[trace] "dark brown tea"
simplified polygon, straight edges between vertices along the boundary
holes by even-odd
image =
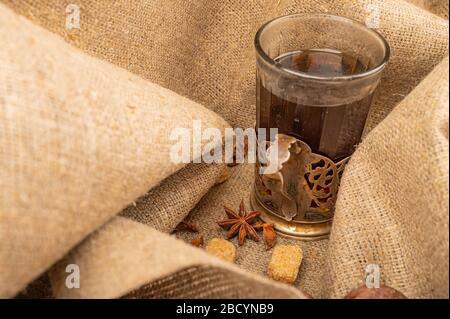
[[[361,137],[372,98],[372,94],[358,101],[347,104],[332,106],[303,105],[295,102],[301,92],[296,92],[297,96],[290,96],[284,91],[282,86],[275,94],[262,85],[262,81],[257,80],[257,105],[257,127],[264,128],[278,128],[278,132],[294,136],[309,145],[314,153],[324,155],[335,161],[342,159],[352,154]],[[275,61],[285,68],[315,76],[332,76],[352,75],[366,71],[368,66],[364,64],[358,59],[336,51],[326,50],[308,50],[288,53],[276,58]]]

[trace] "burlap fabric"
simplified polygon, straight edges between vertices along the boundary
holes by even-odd
[[[91,236],[87,241],[61,261],[50,271],[50,276],[54,294],[59,297],[118,297],[131,292],[130,296],[175,297],[229,297],[240,298],[244,297],[265,298],[271,297],[280,298],[300,298],[304,295],[295,288],[280,284],[275,284],[267,279],[245,272],[238,267],[211,257],[202,251],[188,246],[184,243],[174,238],[146,226],[121,217],[117,217]],[[67,289],[65,285],[66,276],[61,276],[65,271],[66,264],[75,261],[80,267],[80,273],[83,272],[83,289]],[[166,285],[173,286],[173,292],[165,293]],[[132,288],[139,288],[143,283],[153,283],[149,285],[145,285],[136,292]],[[194,276],[185,275],[189,270],[195,274]],[[104,274],[112,274],[111,270],[115,270],[113,278]]]
[[[408,0],[409,2],[414,4],[439,16],[448,19],[449,17],[449,1],[441,0]]]
[[[393,112],[368,135],[349,162],[346,176],[341,185],[341,195],[338,200],[336,208],[338,212],[334,221],[333,230],[328,247],[329,273],[331,281],[331,294],[339,296],[344,294],[361,279],[361,271],[366,264],[379,264],[386,284],[394,286],[409,296],[448,296],[448,253],[449,249],[448,226],[448,79],[448,57],[443,62],[396,107]]]
[[[318,297],[340,297],[362,281],[366,264],[377,263],[382,267],[382,280],[411,297],[448,297],[448,110],[445,106],[448,102],[448,60],[444,61],[421,85],[415,88],[448,53],[448,21],[405,1],[283,1],[136,1],[131,4],[125,1],[77,1],[81,9],[81,30],[65,30],[65,3],[58,1],[3,1],[18,13],[60,35],[89,54],[117,65],[201,103],[221,115],[233,125],[250,126],[254,123],[254,64],[252,40],[255,31],[262,22],[277,15],[295,12],[328,12],[366,21],[374,4],[379,8],[379,31],[385,35],[392,47],[392,57],[381,84],[368,124],[368,131],[383,119],[401,101],[394,112],[367,136],[346,171],[340,194],[332,236],[329,241],[301,244],[305,252],[305,259],[296,286]],[[50,271],[54,296],[59,297],[180,297],[225,296],[250,297],[263,286],[274,293],[259,296],[302,296],[290,288],[272,283],[231,266],[219,264],[204,254],[193,262],[180,256],[190,256],[196,250],[148,227],[117,217],[73,250]],[[169,173],[154,176],[142,162],[149,159],[131,155],[121,148],[122,163],[112,161],[117,165],[133,164],[134,171],[117,174],[102,171],[101,164],[90,168],[97,178],[117,185],[132,180],[124,192],[113,187],[103,191],[94,203],[86,199],[86,181],[66,180],[79,191],[69,194],[96,207],[100,205],[108,217],[115,214]],[[61,216],[65,223],[55,230],[57,252],[49,257],[44,249],[34,253],[33,260],[47,260],[38,267],[9,258],[10,250],[1,248],[0,262],[11,269],[23,267],[28,275],[8,273],[9,278],[0,287],[2,296],[11,296],[59,258],[82,237],[105,222],[95,210],[82,209],[90,217],[80,222]],[[194,209],[190,218],[199,224],[206,240],[223,235],[214,222],[223,216],[221,204],[237,205],[241,197],[247,198],[252,180],[252,167],[243,166],[235,168],[229,181],[211,190]],[[171,201],[153,201],[162,205],[155,209],[151,207],[152,199],[139,201],[123,214],[168,232],[204,193],[205,185],[197,191],[195,178],[190,186],[192,202],[178,202],[177,216],[170,213]],[[243,268],[264,275],[269,254],[261,244],[248,242],[238,253],[237,263]],[[64,289],[64,265],[74,261],[82,267],[84,284],[78,291]],[[14,252],[29,257],[29,248],[17,239],[32,238],[20,226],[2,235],[2,242],[14,243]],[[138,123],[134,128],[119,122],[128,135],[126,140],[136,147],[151,148],[144,140],[128,138],[131,133],[145,132]],[[158,199],[180,191],[176,179],[187,181],[179,171]],[[107,64],[83,56],[80,63],[94,71]],[[24,159],[6,153],[5,159],[17,171]],[[71,239],[63,227],[69,223],[84,229]],[[20,214],[10,215],[11,205],[0,208],[1,218],[19,219]],[[26,178],[31,186],[37,187],[35,174]],[[34,220],[28,225],[38,228],[49,218],[43,218],[40,225]],[[87,158],[75,148],[69,151],[83,159]],[[54,196],[40,196],[42,206],[48,198],[56,200]],[[108,279],[117,275],[122,280],[108,283]],[[19,205],[23,198],[3,203]],[[62,119],[52,117],[48,123],[59,123]],[[12,20],[26,24],[25,20],[10,16]],[[112,94],[104,103],[120,98]],[[22,205],[32,211],[40,206]],[[161,218],[146,218],[160,212]],[[52,170],[46,178],[58,176]],[[112,267],[98,267],[102,261]],[[212,181],[211,171],[205,180]],[[121,81],[115,87],[122,91]],[[244,281],[246,289],[238,285]],[[119,118],[124,114],[112,113]],[[115,239],[122,238],[116,246]]]
[[[0,296],[11,296],[45,270],[84,237],[163,179],[179,169],[182,165],[173,163],[168,159],[171,145],[168,132],[175,127],[191,127],[194,119],[201,120],[205,126],[223,128],[228,125],[222,118],[202,106],[115,66],[83,54],[46,30],[35,27],[32,23],[1,5],[0,32],[2,41],[0,83],[0,117],[1,121],[0,186],[0,270]],[[158,125],[151,125],[151,121],[157,121]]]
[[[156,187],[151,189],[148,193],[138,199],[120,213],[120,215],[130,218],[138,222],[149,225],[162,232],[171,232],[176,225],[193,209],[198,202],[216,182],[225,164],[218,165],[198,164],[191,163],[175,174],[165,179],[161,184]]]
[[[323,12],[350,17],[363,22],[371,19],[379,24],[378,30],[385,36],[393,47],[390,66],[386,71],[379,95],[372,108],[373,112],[367,128],[371,128],[378,122],[419,83],[443,57],[448,49],[448,21],[441,19],[433,14],[407,2],[395,0],[360,1],[348,0],[333,1],[323,0],[306,1],[302,0],[202,1],[179,0],[175,1],[133,1],[132,5],[127,1],[97,1],[81,0],[76,2],[82,13],[81,29],[66,30],[65,25],[67,2],[55,0],[23,1],[2,0],[19,13],[65,38],[69,42],[98,57],[118,65],[200,103],[223,116],[232,126],[253,127],[255,114],[253,37],[257,29],[263,22],[276,16],[298,12]]]
[[[164,232],[171,232],[174,226],[184,219],[189,212],[198,202],[205,193],[215,184],[223,169],[223,165],[189,164],[174,174],[165,179],[157,186],[153,188],[147,193],[140,197],[119,214],[141,223],[149,225],[158,230]],[[53,294],[47,272],[27,286],[17,297],[20,298],[52,298]],[[153,290],[153,296],[166,296],[162,291],[160,295],[158,290]],[[196,291],[186,286],[183,291],[193,293]],[[167,297],[176,295],[170,288],[167,292]],[[179,277],[174,276],[163,279],[163,283],[170,278],[174,280]],[[156,280],[151,284],[165,287]],[[200,287],[198,278],[192,280]],[[181,278],[186,274],[180,273]],[[193,267],[191,272],[197,268]],[[172,189],[176,189],[175,193]],[[213,278],[210,280],[218,280]]]

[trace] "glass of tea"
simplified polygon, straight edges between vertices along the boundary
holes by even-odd
[[[259,142],[265,139],[263,153],[265,161],[258,161],[255,173],[255,186],[251,199],[253,208],[260,211],[263,219],[273,224],[277,230],[287,235],[307,240],[327,237],[330,231],[339,184],[345,165],[361,139],[374,93],[389,58],[390,51],[388,43],[378,32],[350,19],[326,14],[295,14],[272,19],[258,30],[255,39],[257,74],[256,87],[257,129],[267,129],[267,134],[258,136]],[[268,169],[262,174],[260,168],[269,167],[268,158],[274,146],[278,145],[276,169]],[[270,128],[278,128],[278,134],[272,137],[268,132]]]

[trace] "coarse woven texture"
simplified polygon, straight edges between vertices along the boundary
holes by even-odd
[[[120,213],[123,216],[144,224],[150,225],[157,230],[164,232],[171,232],[178,223],[184,219],[189,212],[206,192],[214,185],[223,168],[223,165],[189,164],[188,165],[162,181],[159,185],[153,188],[147,193],[139,198]],[[16,298],[52,298],[53,295],[47,271],[41,276],[29,284]],[[155,288],[151,290],[155,297],[158,296],[163,297],[166,293],[175,294],[168,289],[174,286],[169,286],[169,288],[165,288],[169,292],[161,291]],[[152,286],[157,285],[161,287],[166,287],[162,284],[159,284],[159,281],[155,281]],[[197,272],[195,266],[187,273]],[[170,276],[162,281],[164,282],[170,278],[178,278],[177,276]],[[149,288],[146,288],[146,292],[149,293]],[[184,278],[181,273],[180,278]]]
[[[18,294],[14,298],[21,299],[50,299],[54,298],[49,278],[47,271],[38,278],[33,281],[24,289]]]
[[[294,285],[314,297],[327,298],[342,298],[351,290],[364,283],[367,264],[380,265],[382,282],[397,289],[409,297],[448,298],[448,243],[448,191],[448,58],[446,58],[391,114],[370,133],[359,147],[346,168],[340,190],[330,239],[313,242],[301,242],[304,257],[299,275]],[[232,174],[229,181],[212,189],[200,202],[191,214],[191,221],[201,225],[205,239],[223,236],[223,232],[214,222],[224,217],[223,204],[232,207],[238,207],[241,198],[248,199],[253,181],[253,166],[241,164]],[[265,276],[271,251],[265,251],[264,244],[247,241],[245,245],[237,250],[237,265]],[[278,244],[297,244],[297,241],[279,236]],[[189,234],[178,234],[181,239],[190,240],[193,236]]]
[[[443,18],[448,19],[449,17],[449,1],[447,0],[407,0],[407,1],[416,5],[437,15]]]
[[[320,0],[252,0],[248,1],[236,0],[221,1],[217,0],[136,0],[131,3],[125,0],[112,1],[106,0],[79,0],[75,2],[80,8],[80,29],[65,29],[66,7],[69,2],[56,0],[2,0],[16,11],[50,30],[63,36],[67,41],[96,56],[118,65],[200,103],[223,116],[232,126],[253,127],[255,118],[255,63],[253,39],[257,29],[263,22],[280,15],[299,12],[322,12],[350,17],[362,22],[372,18],[380,23],[378,29],[386,38],[392,47],[391,58],[378,91],[367,126],[369,130],[388,114],[442,59],[448,52],[448,21],[405,1],[400,0],[374,0],[368,1],[342,0],[338,1]]]
[[[363,22],[379,11],[379,30],[388,40],[392,48],[391,60],[382,80],[368,124],[368,132],[376,125],[423,80],[448,53],[448,21],[425,10],[433,1],[424,1],[421,7],[402,1],[345,1],[305,0],[197,1],[180,0],[168,1],[78,1],[81,11],[81,30],[65,28],[66,2],[53,0],[25,1],[1,0],[17,12],[56,33],[86,52],[117,65],[201,103],[225,117],[233,125],[252,126],[254,122],[254,64],[253,35],[262,22],[281,14],[297,12],[325,12],[352,17]],[[359,158],[369,163],[347,167],[341,193],[331,240],[300,243],[305,255],[299,275],[294,285],[316,297],[343,297],[347,289],[359,286],[368,262],[379,262],[382,269],[381,279],[411,297],[448,297],[448,221],[436,222],[448,215],[448,205],[435,203],[448,195],[448,161],[448,111],[441,108],[448,100],[448,91],[441,88],[449,83],[439,69],[449,67],[446,59],[436,72],[441,76],[431,75],[433,85],[421,85],[407,101],[408,111],[388,118],[368,138],[372,146],[364,148],[365,141],[360,145],[364,151]],[[83,271],[89,278],[89,285],[82,287],[76,296],[177,297],[234,296],[223,287],[235,289],[240,281],[256,284],[261,278],[244,272],[240,273],[218,270],[207,256],[199,265],[191,265],[187,257],[196,249],[185,245],[173,249],[180,257],[174,267],[169,272],[162,267],[148,267],[135,277],[130,270],[142,263],[160,260],[155,255],[149,256],[147,250],[132,249],[140,240],[154,242],[149,238],[168,238],[152,229],[139,227],[138,240],[133,233],[137,223],[117,217],[95,234],[89,237],[50,272],[56,297],[69,296],[63,285],[64,262],[86,261]],[[223,232],[215,223],[224,217],[222,205],[237,206],[242,198],[248,198],[253,179],[253,166],[241,165],[233,169],[230,180],[213,188],[202,198],[188,218],[198,224],[206,242],[211,238],[223,236]],[[248,242],[237,251],[236,264],[257,274],[265,275],[270,252],[265,250],[263,243]],[[107,261],[127,255],[126,250],[132,252],[127,264],[119,262],[99,273],[95,266],[98,252]],[[271,283],[264,287],[271,296],[291,295],[292,289]],[[440,125],[434,116],[421,111],[420,103],[435,105],[437,116],[445,120]],[[124,277],[127,271],[131,277],[113,287],[105,282],[117,273]],[[420,188],[423,176],[416,174],[418,166],[427,173],[435,169],[426,186]],[[447,163],[447,167],[426,161],[415,161],[410,158],[426,158],[431,149],[433,158]],[[409,111],[416,115],[417,132],[407,125]],[[447,139],[431,139],[432,132],[445,132]],[[407,184],[409,196],[386,186],[392,184],[404,190]],[[375,145],[386,154],[372,154],[369,149]],[[109,245],[116,236],[122,239],[124,245]],[[293,244],[292,240],[279,237],[279,244]],[[240,297],[254,296],[251,292],[240,290]],[[180,232],[179,238],[190,240],[192,235]],[[366,214],[377,227],[366,225]],[[387,171],[381,168],[384,159],[389,164]],[[410,155],[407,148],[413,145],[416,153]],[[110,193],[103,192],[103,199],[108,202]],[[165,248],[175,245],[169,237]],[[172,224],[160,220],[155,226]],[[398,152],[402,154],[398,163],[394,163]],[[415,200],[423,210],[416,212]],[[27,247],[16,247],[25,254]],[[350,186],[354,183],[358,188],[358,193]],[[400,134],[404,127],[410,134]],[[179,191],[176,186],[167,192]],[[124,161],[136,159],[123,156]],[[372,156],[377,160],[372,167]],[[422,144],[426,139],[432,145]],[[99,236],[105,240],[96,243]]]
[[[120,213],[121,216],[130,218],[138,222],[149,225],[158,230],[164,232],[171,232],[179,222],[181,222],[186,216],[195,206],[201,198],[215,183],[220,174],[224,164],[219,165],[197,164],[191,163],[171,176],[167,178],[159,185],[140,198]]]
[[[201,120],[205,126],[223,129],[228,125],[222,118],[200,105],[106,62],[100,61],[82,53],[55,35],[39,27],[0,4],[0,39],[2,49],[0,55],[0,174],[0,296],[5,297],[12,296],[61,257],[79,241],[153,186],[183,166],[168,160],[171,144],[169,134],[173,127],[191,127],[194,119]],[[159,125],[149,125],[156,120]]]
[[[144,298],[149,297],[234,298],[305,298],[300,291],[290,286],[274,283],[267,279],[249,273],[232,264],[220,260],[173,237],[131,220],[118,216],[95,232],[76,249],[71,252],[50,270],[50,277],[55,296],[62,298],[114,298],[124,296]],[[68,263],[77,264],[83,276],[81,289],[68,289],[65,284],[66,277],[65,268]],[[151,284],[142,286],[142,282]]]
[[[51,269],[50,274],[55,297],[94,297],[93,291],[100,288],[110,278],[126,272],[130,277],[148,257],[139,256],[142,252],[134,248],[138,241],[134,236],[135,229],[121,230],[121,245],[115,244],[116,228],[111,228],[106,225],[97,234],[89,237],[60,262],[58,267]],[[156,266],[147,266],[146,272],[138,276],[141,286],[127,293],[127,297],[143,297],[161,298],[170,297],[187,298],[195,296],[189,288],[190,284],[199,297],[238,297],[230,291],[239,290],[237,284],[243,281],[252,289],[254,277],[248,273],[244,273],[238,280],[231,278],[227,284],[224,279],[215,282],[217,278],[229,278],[228,275],[209,269],[209,263],[192,264],[191,250],[184,251],[187,245],[181,245],[182,249],[165,244],[160,244],[165,246],[160,255],[152,255],[151,261]],[[188,217],[190,221],[198,226],[199,232],[207,243],[214,238],[224,238],[224,231],[216,223],[221,220],[226,216],[223,208],[223,204],[236,208],[243,197],[248,208],[249,192],[253,183],[253,165],[245,164],[233,168],[229,181],[214,187],[206,194]],[[301,245],[304,255],[301,268],[295,286],[314,296],[320,297],[326,295],[326,287],[322,285],[325,265],[327,240],[312,242],[300,242],[279,236],[278,244]],[[236,264],[262,277],[267,275],[267,267],[272,251],[266,249],[263,243],[247,240],[244,246],[239,247],[236,238],[231,241],[237,247]],[[63,266],[71,263],[87,265],[83,269],[83,285],[75,292],[66,288],[63,280],[67,275]],[[186,232],[176,233],[176,237],[188,242],[199,235]],[[109,286],[108,294],[118,296],[122,293],[123,284]],[[140,227],[143,236],[167,238],[161,233],[155,233],[149,226],[146,231]],[[170,251],[176,252],[177,264],[173,264],[172,258],[162,259]],[[255,297],[254,292],[240,289],[240,297]],[[104,262],[101,271],[90,265],[97,259]],[[159,250],[159,242],[146,249],[152,251]],[[229,285],[229,293],[220,296],[220,292],[225,291],[222,285]],[[280,296],[267,287],[269,295],[275,298]],[[92,242],[101,235],[104,240],[100,243]],[[115,257],[127,260],[122,263],[114,262]],[[201,290],[202,282],[208,283]],[[196,274],[191,278],[187,278],[189,274]],[[150,231],[154,235],[146,235]],[[127,240],[127,236],[135,238]],[[126,290],[132,289],[129,285]]]
[[[190,221],[199,226],[200,232],[204,237],[205,243],[214,238],[225,238],[225,231],[217,225],[217,221],[222,220],[227,217],[222,205],[237,208],[242,198],[244,199],[247,209],[250,209],[249,197],[252,186],[254,182],[254,166],[250,164],[243,164],[234,168],[228,181],[211,189],[201,200],[189,216]],[[328,292],[324,277],[326,266],[327,250],[328,240],[304,242],[287,238],[282,236],[278,236],[277,241],[277,245],[299,245],[303,252],[303,257],[302,264],[297,279],[293,285],[312,296],[317,298],[326,297]],[[237,248],[236,264],[246,269],[262,276],[267,276],[267,269],[270,258],[272,254],[272,250],[267,250],[263,241],[257,242],[248,239],[243,246],[238,247],[238,243],[236,238],[231,240]],[[177,237],[186,241],[189,241],[197,235],[186,233],[176,233]]]
[[[361,276],[367,263],[380,265],[383,283],[399,290],[408,297],[448,297],[449,271],[449,210],[448,206],[449,196],[449,149],[448,136],[449,114],[448,106],[449,102],[448,80],[449,62],[447,57],[439,66],[400,103],[392,113],[370,133],[352,157],[346,169],[336,207],[337,211],[329,244],[329,273],[331,278],[330,295],[341,296],[361,284]]]

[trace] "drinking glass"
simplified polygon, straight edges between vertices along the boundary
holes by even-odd
[[[256,165],[254,190],[251,197],[252,208],[260,211],[263,219],[274,224],[275,229],[287,235],[307,240],[328,237],[340,181],[346,163],[360,141],[375,90],[379,83],[382,72],[388,62],[390,51],[388,43],[378,32],[350,19],[326,14],[295,14],[276,18],[266,23],[258,30],[255,39],[257,79],[256,88],[257,129],[278,128],[277,136],[257,136],[265,141],[267,154],[278,144],[278,168],[261,173],[260,168],[271,164],[260,160]]]

